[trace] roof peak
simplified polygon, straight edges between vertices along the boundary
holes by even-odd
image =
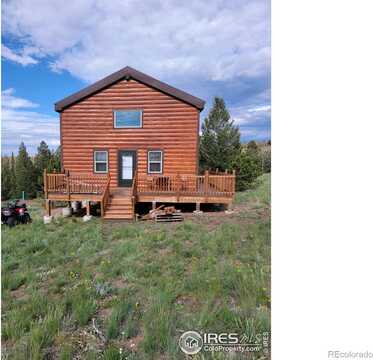
[[[55,110],[59,112],[89,96],[90,96],[119,81],[127,77],[131,78],[171,96],[191,105],[202,111],[205,105],[205,101],[154,78],[129,66],[127,66],[119,70],[90,85],[75,93],[55,103]]]

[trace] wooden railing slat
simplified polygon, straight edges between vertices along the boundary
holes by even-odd
[[[145,193],[159,195],[163,193],[172,193],[178,196],[187,194],[190,195],[199,195],[222,196],[231,197],[234,192],[234,175],[224,173],[217,175],[211,175],[207,173],[203,176],[195,175],[179,175],[149,176],[137,175],[136,180],[137,193]]]

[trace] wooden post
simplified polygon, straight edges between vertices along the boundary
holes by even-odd
[[[155,210],[156,208],[156,201],[152,201],[152,210]]]
[[[196,211],[199,212],[200,210],[200,204],[198,201],[196,204]]]
[[[104,205],[103,198],[101,202],[100,201],[101,211],[101,217],[105,216],[104,215]]]
[[[69,171],[67,171],[66,178],[67,185],[66,183],[67,191],[67,195],[70,202],[70,186],[69,175]]]
[[[177,190],[177,202],[179,202],[180,195],[181,181],[180,173],[178,171],[177,173],[177,179],[176,183],[178,184],[176,184]]]
[[[206,196],[208,192],[208,188],[209,184],[208,186],[209,178],[209,171],[207,170],[205,170],[204,179],[204,186],[205,184],[204,188],[205,194]]]
[[[48,195],[48,191],[47,176],[47,171],[48,170],[44,169],[43,177],[44,187],[45,198],[47,199]]]
[[[236,171],[234,170],[232,171],[233,177],[233,184],[232,189],[233,187],[232,191],[234,195],[235,192],[235,182],[236,178],[235,180],[236,175]]]
[[[86,215],[90,216],[90,201],[87,201],[86,206]]]
[[[50,216],[51,216],[51,207],[50,200],[46,199],[46,207],[47,215]]]

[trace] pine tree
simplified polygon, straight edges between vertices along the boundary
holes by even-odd
[[[22,142],[19,148],[19,152],[16,161],[15,171],[16,179],[16,196],[20,197],[23,190],[27,198],[31,198],[35,197],[36,193],[36,182],[35,171],[34,166],[29,155],[28,156],[27,150],[23,142]]]
[[[36,176],[36,181],[37,189],[38,191],[42,191],[43,187],[43,174],[45,168],[49,173],[53,170],[52,165],[53,167],[52,160],[52,154],[48,147],[48,146],[45,141],[41,141],[39,146],[37,149],[37,154],[34,161]]]
[[[11,198],[11,176],[10,159],[7,157],[2,157],[1,162],[1,198],[3,201],[8,199]]]
[[[246,147],[248,151],[257,152],[259,151],[259,147],[257,143],[253,140],[249,142],[246,146]]]
[[[202,170],[210,168],[224,170],[230,168],[233,161],[240,153],[240,133],[238,128],[233,122],[222,98],[215,97],[213,106],[205,120],[202,126],[202,134],[200,144],[200,166]]]
[[[58,172],[62,171],[61,170],[61,150],[60,145],[56,150],[52,152],[51,163],[51,170],[55,170],[54,169]]]
[[[13,152],[12,152],[10,160],[10,198],[15,198],[16,196],[16,176],[15,174],[16,160]]]

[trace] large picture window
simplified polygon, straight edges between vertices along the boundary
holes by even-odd
[[[108,171],[108,151],[105,151],[102,150],[98,151],[94,151],[94,172],[97,173],[107,173]]]
[[[163,170],[163,152],[160,150],[150,150],[152,151],[148,151],[148,173],[150,173],[161,174]]]
[[[113,114],[114,118],[114,128],[141,128],[142,126],[142,110],[114,110]]]

